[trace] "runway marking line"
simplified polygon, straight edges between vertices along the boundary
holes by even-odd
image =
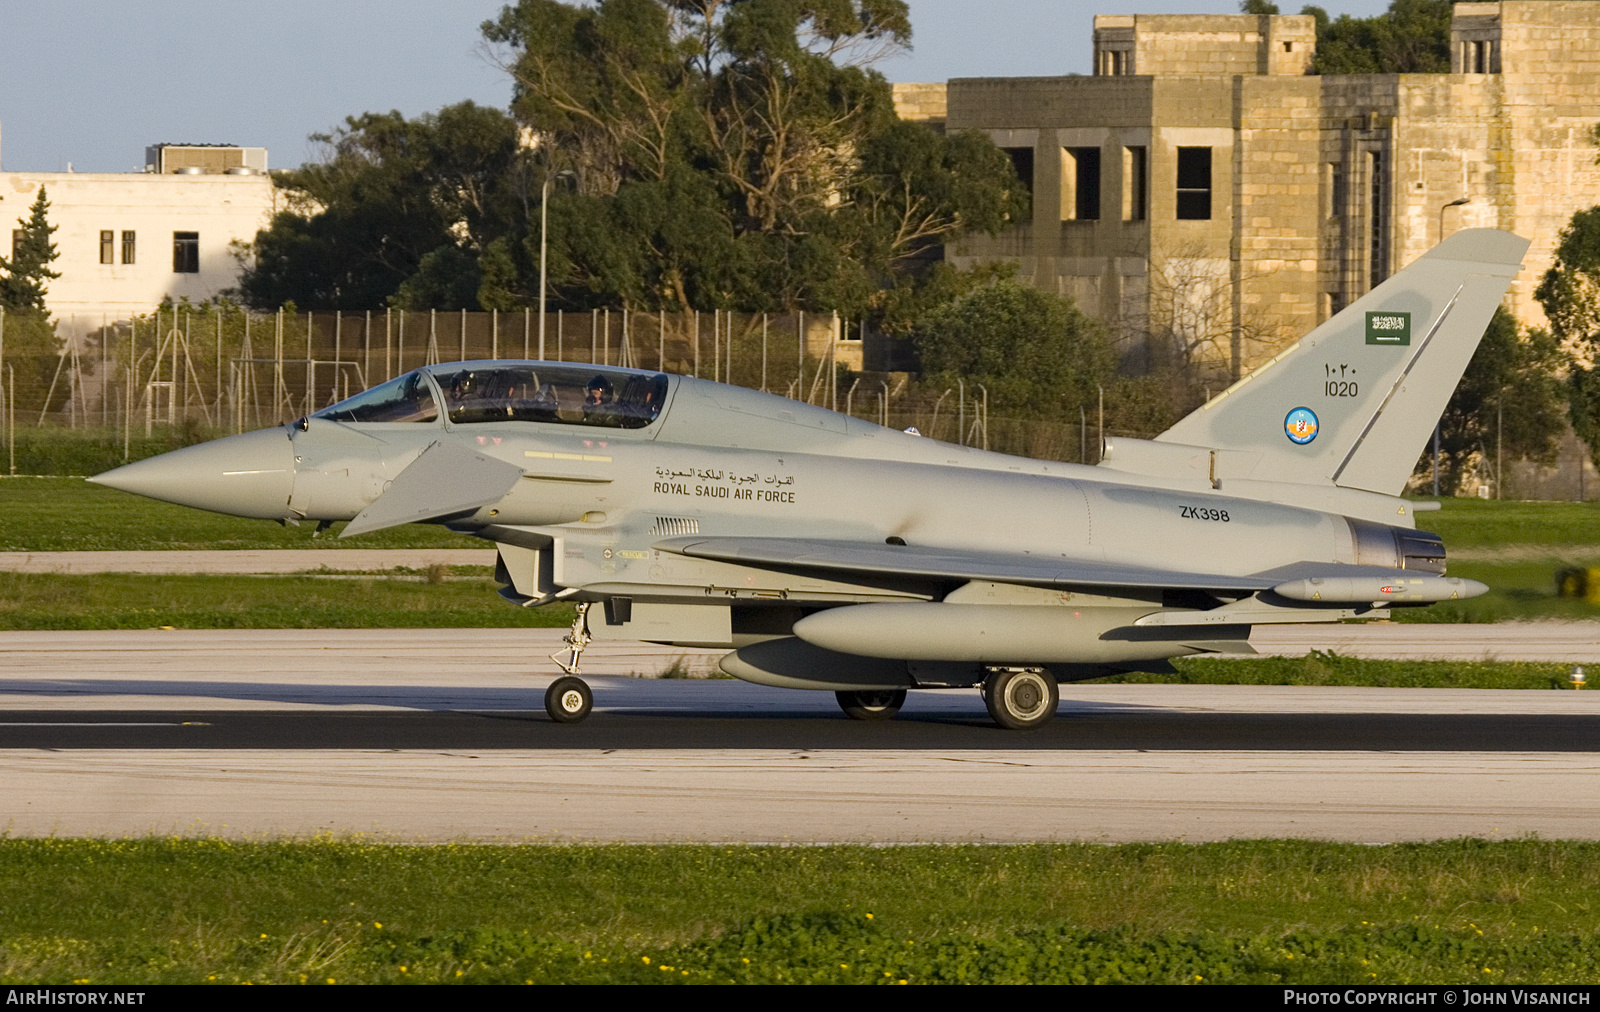
[[[0,722],[0,727],[137,727],[212,726],[207,722],[68,722],[41,721],[39,722]]]

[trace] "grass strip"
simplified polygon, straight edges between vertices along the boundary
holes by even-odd
[[[422,847],[349,840],[258,842],[170,839],[0,841],[0,981],[34,983],[353,982],[763,982],[1600,983],[1600,844],[1529,839],[1370,846],[1275,840],[1199,844],[858,847],[453,845]]]
[[[69,630],[174,628],[191,629],[352,628],[530,628],[567,626],[574,616],[570,606],[554,605],[536,609],[516,608],[496,596],[497,585],[475,566],[476,577],[446,579],[436,584],[412,574],[264,576],[98,574],[90,575],[0,573],[0,630]]]
[[[1178,672],[1167,674],[1130,673],[1096,680],[1103,683],[1204,684],[1490,689],[1571,689],[1569,664],[1525,662],[1383,660],[1352,657],[1321,651],[1314,651],[1303,657],[1218,658],[1205,656],[1177,658],[1171,662]]]
[[[1463,498],[1443,498],[1440,511],[1415,514],[1416,527],[1442,535],[1448,550],[1499,549],[1514,545],[1542,546],[1563,551],[1588,549],[1590,555],[1600,555],[1600,502],[1504,501]]]
[[[408,525],[343,541],[338,538],[342,523],[313,538],[314,524],[280,526],[272,521],[237,518],[151,500],[70,477],[0,477],[0,508],[6,520],[0,531],[0,551],[201,550],[230,550],[286,548],[336,551],[345,548],[491,548],[491,544],[429,525]]]
[[[573,621],[571,606],[552,605],[536,609],[514,608],[497,597],[495,584],[479,567],[452,567],[454,575],[438,583],[421,573],[354,574],[329,571],[312,575],[286,576],[99,574],[83,575],[0,573],[0,630],[369,628],[563,628]],[[1315,651],[1303,657],[1226,659],[1201,656],[1174,659],[1175,674],[1130,673],[1097,680],[1105,683],[1218,684],[1529,689],[1569,689],[1570,665],[1527,662],[1373,660]]]

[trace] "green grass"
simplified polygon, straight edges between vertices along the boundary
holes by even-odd
[[[314,525],[282,526],[270,521],[242,519],[160,502],[66,477],[0,477],[0,551],[59,551],[212,549],[471,548],[491,547],[485,542],[427,525],[409,525],[342,541],[337,536],[343,523],[313,538]]]
[[[0,981],[37,983],[340,982],[1071,982],[1433,983],[1600,982],[1600,844],[1469,840],[1375,847],[1296,841],[1237,841],[1217,844],[835,847],[393,845],[362,841],[46,840],[0,840]]]
[[[1443,537],[1448,550],[1497,550],[1512,546],[1535,546],[1551,549],[1556,556],[1574,552],[1600,559],[1600,502],[1556,502],[1502,501],[1445,498],[1439,512],[1415,514],[1418,528],[1435,532]]]
[[[1315,650],[1305,657],[1230,659],[1199,657],[1176,658],[1172,662],[1177,674],[1132,673],[1095,680],[1104,683],[1284,685],[1307,686],[1353,686],[1415,688],[1534,689],[1570,689],[1570,665],[1526,662],[1401,661],[1354,658]]]
[[[572,622],[572,608],[558,605],[535,609],[517,608],[497,597],[495,584],[479,566],[458,568],[476,575],[448,579],[436,584],[409,574],[283,576],[143,575],[120,574],[74,575],[0,573],[0,630],[42,629],[237,628],[345,628],[564,627]]]
[[[0,478],[0,551],[33,551],[298,548],[336,551],[343,548],[484,548],[486,543],[435,527],[411,525],[343,541],[336,536],[342,524],[314,539],[311,525],[283,527],[267,521],[232,518],[149,500],[64,477]],[[1555,571],[1566,566],[1600,564],[1600,503],[1498,502],[1470,499],[1446,499],[1442,511],[1419,515],[1419,526],[1442,534],[1451,552],[1450,573],[1488,583],[1491,593],[1470,601],[1395,611],[1398,622],[1483,622],[1550,619],[1580,620],[1600,618],[1600,606],[1555,596]],[[186,625],[208,621],[199,617],[185,620]],[[507,620],[490,620],[488,624],[514,624]],[[285,620],[260,619],[266,625]]]
[[[27,418],[23,416],[15,440],[15,473],[23,475],[90,475],[100,473],[126,463],[226,434],[220,431],[213,433],[198,425],[175,428],[169,432],[167,426],[156,426],[150,439],[137,432],[127,443],[128,457],[124,459],[124,443],[118,434],[109,429],[67,429],[27,427]],[[10,471],[11,446],[0,446]]]
[[[1422,608],[1394,609],[1394,620],[1401,622],[1464,623],[1549,620],[1600,620],[1600,607],[1580,598],[1563,598],[1556,594],[1555,571],[1574,564],[1593,565],[1600,562],[1595,556],[1574,556],[1567,559],[1549,558],[1502,561],[1450,560],[1449,575],[1470,578],[1487,584],[1491,590],[1483,596],[1459,602],[1446,602]]]

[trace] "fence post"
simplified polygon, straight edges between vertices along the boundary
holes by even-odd
[[[804,394],[804,369],[805,349],[803,329],[803,312],[799,312],[796,324],[797,348],[797,377],[795,389],[797,395]]]

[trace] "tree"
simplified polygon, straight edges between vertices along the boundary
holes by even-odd
[[[980,134],[945,137],[895,117],[890,86],[866,65],[910,40],[905,0],[604,0],[584,6],[552,0],[521,0],[483,26],[486,45],[515,81],[510,115],[465,103],[410,121],[395,113],[351,117],[341,131],[316,138],[328,146],[326,160],[279,176],[294,205],[258,236],[240,288],[247,301],[264,309],[291,300],[305,308],[511,308],[538,300],[541,212],[548,210],[548,276],[553,308],[836,310],[858,314],[882,303],[907,274],[926,269],[929,250],[971,228],[994,232],[1027,215],[1028,197],[1003,153]],[[549,207],[538,206],[548,180]]]
[[[1367,18],[1353,18],[1346,14],[1331,20],[1323,7],[1304,6],[1300,13],[1315,17],[1317,24],[1316,53],[1311,72],[1316,74],[1443,73],[1450,69],[1450,26],[1453,15],[1453,0],[1392,0],[1387,13]]]
[[[466,102],[409,121],[396,112],[349,117],[341,130],[312,138],[326,145],[327,159],[278,175],[276,182],[289,196],[290,210],[280,212],[247,252],[254,256],[241,277],[240,294],[253,307],[270,308],[292,301],[307,309],[368,309],[391,301],[405,308],[475,308],[482,279],[479,263],[497,237],[521,237],[534,197],[530,195],[531,168],[515,122],[503,112]]]
[[[46,290],[49,281],[60,277],[59,273],[50,269],[49,264],[59,256],[58,249],[50,240],[57,227],[49,224],[47,213],[50,206],[45,187],[41,185],[30,209],[29,217],[14,240],[12,258],[0,257],[0,305],[13,312],[28,311],[44,312]]]
[[[551,201],[551,276],[565,305],[612,292],[635,308],[839,309],[856,313],[871,304],[929,247],[970,227],[995,231],[1026,213],[1027,199],[1005,157],[985,137],[945,137],[896,119],[889,85],[865,65],[908,42],[910,29],[903,0],[605,0],[586,10],[549,0],[522,0],[483,29],[519,88],[512,109],[528,131],[539,138],[545,171],[572,170],[577,191]]]
[[[49,266],[59,254],[50,237],[58,228],[49,224],[47,189],[41,185],[26,220],[14,238],[11,258],[0,257],[0,311],[4,312],[3,336],[5,361],[15,369],[15,396],[18,407],[29,412],[60,405],[67,397],[67,389],[58,383],[50,404],[45,403],[60,360],[62,342],[46,309],[47,283],[61,276]],[[6,374],[0,382],[10,383],[11,375]]]
[[[935,384],[955,385],[956,378],[987,387],[993,413],[1016,417],[1049,418],[1074,417],[1079,407],[1093,402],[1098,384],[1110,384],[1114,371],[1114,354],[1104,328],[1080,312],[1071,301],[1006,277],[976,287],[931,314],[915,336],[925,378]]]
[[[1535,294],[1549,321],[1552,338],[1573,363],[1568,374],[1569,413],[1574,428],[1600,466],[1600,206],[1576,212],[1558,239],[1553,266],[1543,276]]]
[[[1512,315],[1503,306],[1498,308],[1440,420],[1441,490],[1454,495],[1476,461],[1493,462],[1502,454],[1514,458],[1552,461],[1563,426],[1563,409],[1567,400],[1559,374],[1565,360],[1555,337],[1548,330],[1521,331]],[[1418,472],[1432,469],[1432,446],[1424,452]],[[1503,489],[1504,477],[1495,476]]]

